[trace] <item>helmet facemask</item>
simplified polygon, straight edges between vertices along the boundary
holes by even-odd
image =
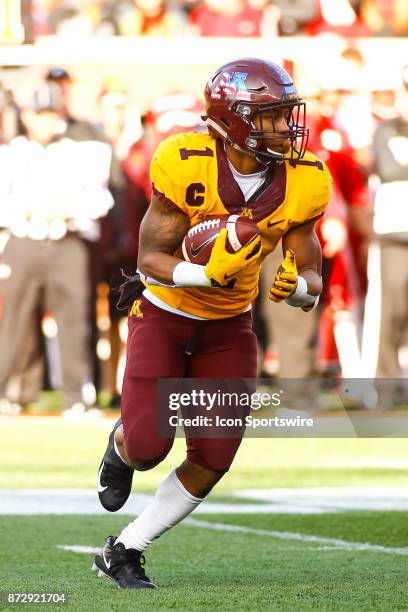
[[[298,101],[292,101],[259,105],[238,101],[231,111],[245,121],[250,129],[248,135],[245,139],[244,146],[239,148],[265,164],[275,161],[282,161],[302,158],[306,150],[309,131],[306,125],[306,103]],[[275,112],[283,112],[288,128],[287,130],[280,130],[276,127]],[[273,150],[273,144],[283,144],[284,140],[289,143],[289,150],[280,152]],[[256,114],[259,118],[259,128],[253,121]],[[272,121],[272,129],[269,127]]]

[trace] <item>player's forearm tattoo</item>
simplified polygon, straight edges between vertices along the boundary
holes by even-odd
[[[189,219],[182,213],[154,199],[153,200],[144,219],[141,227],[140,242],[140,250],[152,252],[156,251],[172,255],[182,241],[190,226]]]

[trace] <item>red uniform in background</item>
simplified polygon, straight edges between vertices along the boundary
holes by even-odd
[[[314,36],[322,34],[333,33],[345,38],[354,37],[361,37],[372,36],[373,33],[361,17],[357,13],[352,21],[350,15],[344,7],[338,5],[343,3],[330,1],[333,6],[336,5],[337,12],[335,23],[330,21],[330,11],[325,17],[325,8],[323,0],[317,0],[317,6],[318,16],[305,27],[305,34],[309,36]],[[343,22],[341,22],[340,13],[343,9]],[[354,12],[350,5],[350,13]]]
[[[264,15],[263,10],[253,8],[244,3],[237,1],[237,11],[234,15],[221,10],[217,11],[204,3],[193,10],[189,18],[189,23],[197,27],[201,36],[208,36],[257,37],[261,36],[261,25]],[[239,4],[243,7],[239,10]]]
[[[338,354],[333,333],[336,315],[340,311],[353,311],[359,308],[367,290],[367,256],[371,211],[371,200],[367,176],[360,164],[355,160],[354,151],[349,143],[345,132],[333,117],[320,116],[311,122],[311,137],[309,141],[310,148],[327,163],[334,180],[333,194],[324,219],[316,225],[323,250],[323,275],[324,279],[323,308],[320,325],[320,343],[319,360],[324,364],[338,360]],[[339,249],[333,252],[330,237],[329,223],[337,222],[337,233],[344,232],[344,245],[339,238]]]

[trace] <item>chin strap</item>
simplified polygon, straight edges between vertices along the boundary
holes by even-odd
[[[243,149],[233,141],[231,139],[225,130],[219,126],[216,122],[207,116],[203,114],[202,118],[210,128],[217,132],[217,133],[224,141],[224,143],[228,144],[236,150],[241,152],[254,158],[260,163],[267,167],[269,165],[273,162],[276,163],[283,163],[287,159],[284,155],[270,151],[268,156],[263,156],[261,151],[257,151],[249,149]]]
[[[272,157],[268,156],[267,160],[259,156],[260,151],[259,153],[258,151],[254,156],[258,162],[264,164],[262,165],[268,166],[272,163],[277,163],[282,164],[285,160],[286,159],[279,154],[278,155]]]
[[[249,150],[245,150],[235,143],[228,137],[224,140],[224,144],[228,144],[232,146],[232,148],[241,152],[255,159],[260,163],[267,168],[271,163],[279,162],[279,160],[270,158],[266,160],[260,157],[258,152],[253,151]]]

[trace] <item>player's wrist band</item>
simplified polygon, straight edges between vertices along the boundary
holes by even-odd
[[[176,287],[188,287],[201,286],[210,287],[211,285],[210,281],[207,277],[204,270],[204,266],[183,261],[176,265],[173,271],[173,282]]]
[[[305,278],[299,275],[298,280],[297,286],[295,291],[290,297],[285,300],[288,305],[295,307],[299,307],[308,308],[317,305],[320,296],[313,296],[307,293],[308,288]]]
[[[139,273],[142,280],[146,285],[167,287],[170,288],[184,287],[203,286],[210,287],[211,283],[205,274],[204,270],[204,266],[187,262],[179,262],[174,269],[173,274],[173,284],[167,284],[145,275],[138,270]]]

